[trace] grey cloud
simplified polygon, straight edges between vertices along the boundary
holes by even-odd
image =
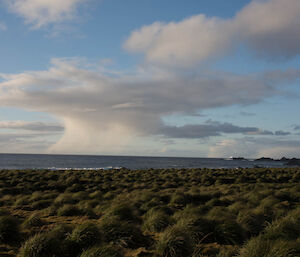
[[[191,138],[189,139],[203,138],[213,136],[218,136],[220,135],[220,131],[213,127],[209,125],[187,125],[179,127],[173,126],[166,126],[161,128],[159,132],[161,134],[167,137],[174,138]]]
[[[0,106],[12,106],[49,113],[61,119],[64,123],[65,130],[62,138],[54,149],[63,149],[67,151],[91,149],[93,151],[129,143],[127,141],[139,136],[157,135],[160,130],[164,128],[163,117],[174,114],[179,115],[191,115],[205,109],[235,105],[246,105],[259,102],[268,97],[280,94],[280,85],[274,85],[265,78],[264,74],[252,76],[235,75],[228,73],[197,73],[191,74],[164,72],[156,71],[155,73],[139,72],[132,74],[122,74],[111,76],[96,71],[81,67],[73,61],[54,59],[50,70],[30,72],[18,74],[0,74]],[[228,124],[218,124],[214,126],[222,126],[222,130],[211,132],[215,134],[231,132],[241,133],[241,128]],[[244,128],[243,133],[251,133],[255,134],[268,133],[265,131],[258,131],[254,128]],[[192,137],[191,131],[188,137]],[[205,124],[213,126],[215,124]]]
[[[300,70],[291,68],[285,71],[279,70],[275,70],[267,72],[264,74],[265,79],[273,83],[290,83],[299,82],[300,76]]]
[[[60,138],[58,137],[61,136],[64,129],[61,125],[54,123],[33,122],[19,121],[0,121],[0,152],[27,153],[43,153]],[[10,131],[9,133],[3,131]]]
[[[47,134],[43,133],[0,133],[0,142],[3,143],[23,143],[27,142],[28,143],[37,141],[41,142],[42,141],[48,141],[44,139],[48,137],[49,137],[48,139],[53,135],[50,133]],[[40,139],[43,138],[42,140]]]
[[[257,135],[289,135],[289,132],[279,131],[273,132],[265,130],[260,129],[255,127],[242,127],[234,125],[230,123],[222,123],[214,121],[207,121],[206,124],[194,124],[177,127],[175,126],[165,126],[161,128],[160,133],[166,137],[175,138],[188,138],[192,139],[203,138],[214,136],[219,136],[222,134],[234,134]]]
[[[53,139],[45,137],[45,133],[34,133],[30,134],[14,133],[0,133],[0,152],[3,153],[44,153],[46,149],[48,149],[54,143]]]
[[[264,80],[273,85],[280,85],[285,84],[286,86],[285,90],[285,94],[289,96],[290,98],[294,98],[299,99],[299,94],[295,91],[291,93],[286,90],[288,90],[288,86],[294,86],[299,84],[300,82],[300,69],[292,68],[290,68],[284,71],[282,70],[277,70],[269,71],[264,74]]]
[[[239,27],[239,32],[248,44],[260,54],[273,58],[282,57],[293,57],[300,53],[300,32],[299,28],[300,22],[300,2],[297,0],[254,0],[237,14],[234,21],[237,22]]]
[[[179,127],[173,126],[166,126],[161,129],[159,132],[165,136],[172,138],[190,138],[192,139],[209,137],[214,136],[220,136],[222,132],[223,133],[240,133],[251,132],[255,132],[258,130],[255,128],[245,128],[232,125],[227,123],[228,124],[211,125],[207,124],[191,125],[187,125]]]
[[[0,142],[15,142],[21,139],[23,140],[26,139],[30,139],[36,137],[36,135],[24,134],[18,134],[4,133],[0,133]]]
[[[279,137],[277,140],[273,138],[266,138],[268,137],[260,138],[259,139],[254,137],[245,137],[244,139],[248,141],[249,142],[264,144],[272,146],[278,146],[282,145],[283,147],[286,146],[296,147],[300,147],[300,140],[283,139],[279,139]]]
[[[273,135],[275,134],[271,131],[267,130],[263,130],[257,129],[257,130],[252,132],[248,132],[245,134],[252,135]]]
[[[62,132],[64,131],[64,127],[58,124],[50,123],[36,122],[16,121],[0,121],[0,129],[4,129],[21,130],[35,131],[46,132]]]

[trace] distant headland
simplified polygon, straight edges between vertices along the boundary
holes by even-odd
[[[289,165],[293,166],[296,165],[300,165],[300,159],[296,158],[289,158],[283,157],[280,159],[275,159],[268,157],[262,157],[254,160],[257,161],[278,161],[283,162],[286,164],[284,165]]]

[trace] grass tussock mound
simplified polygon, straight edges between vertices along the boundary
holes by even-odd
[[[102,233],[104,242],[108,243],[112,243],[119,246],[135,249],[144,245],[147,244],[147,240],[140,230],[134,224],[121,220],[117,217],[113,216],[111,217],[107,217],[100,222],[99,227]]]
[[[28,239],[22,247],[20,252],[20,256],[23,257],[45,257],[62,256],[60,252],[60,242],[56,239],[46,234],[37,234],[32,237]]]
[[[222,169],[218,170],[196,169],[103,170],[99,171],[88,170],[82,171],[74,170],[60,171],[33,170],[19,171],[0,170],[0,256],[39,257],[133,256],[172,257],[180,256],[195,257],[279,257],[300,256],[300,211],[299,207],[300,191],[300,168],[255,168],[251,169]]]
[[[148,211],[146,215],[144,224],[143,226],[144,230],[151,232],[160,232],[162,231],[172,223],[170,216],[163,211],[161,210],[154,211],[150,210],[151,211]]]
[[[267,240],[261,237],[257,237],[249,240],[245,245],[240,251],[238,257],[256,257],[260,256],[267,257],[296,257],[295,252],[287,241],[277,240],[275,241]]]
[[[69,238],[73,242],[81,249],[86,249],[95,245],[101,243],[101,235],[98,226],[93,223],[89,222],[86,222],[75,227]]]
[[[193,242],[190,234],[187,229],[187,228],[180,226],[172,226],[162,233],[157,243],[156,249],[159,256],[166,257],[179,257],[184,256],[188,257],[192,255],[193,251]]]

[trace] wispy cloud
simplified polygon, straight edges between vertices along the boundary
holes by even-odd
[[[0,129],[19,130],[33,131],[46,132],[63,132],[64,128],[64,127],[59,124],[53,123],[36,122],[20,121],[0,121]]]
[[[55,142],[51,137],[45,137],[45,133],[29,133],[31,134],[25,133],[0,133],[0,152],[3,153],[46,153],[47,149]]]
[[[78,9],[80,5],[88,1],[89,0],[27,0],[4,0],[10,10],[14,13],[24,18],[26,23],[32,25],[33,28],[37,29],[52,24],[58,24],[63,22],[72,20],[76,18],[78,14]]]
[[[164,66],[189,67],[204,61],[227,53],[241,44],[247,45],[259,55],[270,58],[294,57],[300,53],[300,0],[253,0],[231,19],[222,19],[215,17],[208,17],[202,14],[193,16],[179,22],[172,22],[168,23],[156,22],[151,25],[145,26],[132,32],[124,46],[128,51],[136,53],[143,53],[147,62]]]
[[[30,121],[0,121],[0,152],[7,153],[7,152],[22,153],[46,153],[48,148],[55,143],[59,139],[62,134],[64,130],[63,126],[57,123],[34,122]]]

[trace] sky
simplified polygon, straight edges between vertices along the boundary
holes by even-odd
[[[105,155],[171,156],[194,157],[219,157],[242,156],[247,158],[270,157],[274,158],[289,157],[300,157],[300,0],[171,0],[0,0],[0,153],[90,154]]]

